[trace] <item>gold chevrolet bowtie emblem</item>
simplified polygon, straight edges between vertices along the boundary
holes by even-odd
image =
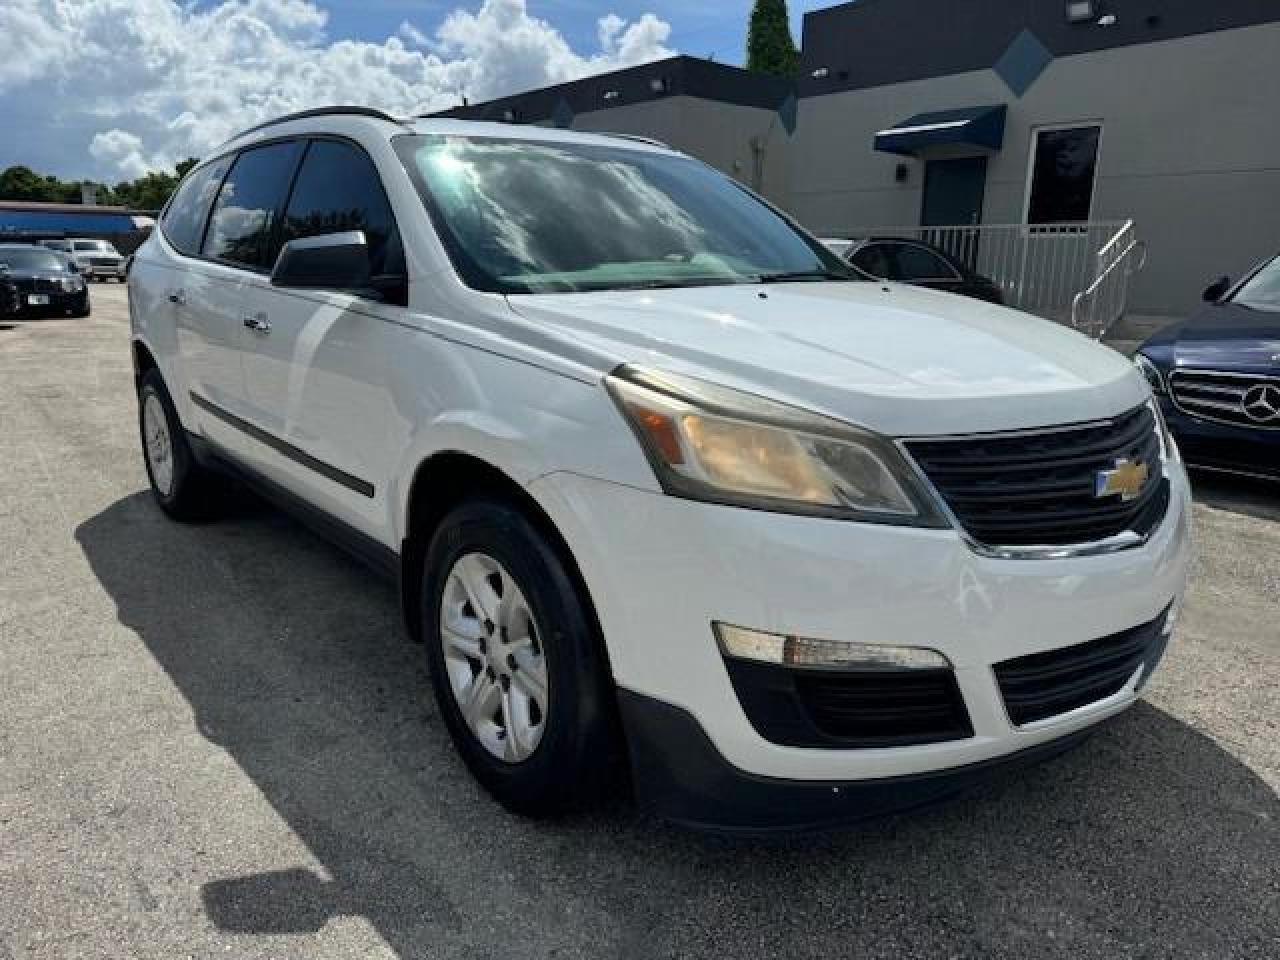
[[[1114,469],[1099,471],[1095,476],[1095,497],[1100,498],[1117,495],[1124,501],[1135,499],[1142,491],[1149,476],[1149,468],[1147,464],[1126,459],[1120,459],[1116,461]]]

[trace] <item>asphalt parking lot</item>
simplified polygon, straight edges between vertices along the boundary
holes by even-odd
[[[185,528],[165,521],[145,491],[129,374],[125,289],[95,285],[93,318],[0,326],[0,958],[737,957],[1278,957],[1280,940],[1280,489],[1218,481],[1198,484],[1198,569],[1177,638],[1145,701],[1064,759],[993,783],[953,805],[827,837],[767,842],[713,839],[672,829],[623,807],[552,825],[508,816],[477,788],[455,756],[428,696],[420,649],[403,642],[393,589],[283,516],[247,497],[219,524]]]

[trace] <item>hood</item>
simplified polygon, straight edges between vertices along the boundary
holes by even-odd
[[[1208,305],[1191,319],[1170,332],[1168,338],[1174,364],[1180,367],[1231,370],[1280,374],[1280,313],[1255,309],[1232,303]]]
[[[1148,393],[1144,382],[1125,357],[1058,324],[972,299],[897,283],[804,283],[740,285],[658,290],[509,296],[511,307],[542,329],[594,355],[605,370],[619,362],[687,374],[789,402],[899,437],[1012,429],[1069,423],[1111,416],[1140,404]]]

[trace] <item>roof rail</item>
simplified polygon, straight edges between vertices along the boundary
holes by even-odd
[[[227,142],[238,139],[249,134],[274,125],[290,121],[330,115],[350,115],[368,117],[394,123],[401,124],[401,120],[375,108],[356,105],[334,105],[319,107],[283,115],[261,123],[241,131],[228,138]]]
[[[603,131],[581,131],[584,132],[593,132],[599,135],[622,139],[659,147],[670,150],[675,150],[669,144],[663,141],[650,137],[626,133]]]

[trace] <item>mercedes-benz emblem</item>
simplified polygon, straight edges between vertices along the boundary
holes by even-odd
[[[1244,411],[1251,420],[1260,423],[1280,422],[1280,386],[1268,383],[1256,385],[1248,390],[1244,396],[1242,403]]]

